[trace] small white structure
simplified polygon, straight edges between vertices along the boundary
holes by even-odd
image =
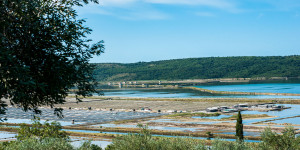
[[[219,111],[219,108],[217,107],[210,107],[212,108],[207,108],[206,111],[209,112],[215,112]]]
[[[244,108],[250,106],[246,103],[244,104],[238,104],[238,107],[240,107]]]

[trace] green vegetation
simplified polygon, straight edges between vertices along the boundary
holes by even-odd
[[[74,148],[68,141],[60,139],[61,138],[45,138],[41,140],[40,139],[32,138],[28,138],[21,141],[16,141],[6,142],[0,143],[0,150],[102,150],[102,148],[96,145],[93,144],[92,145],[90,141],[85,142],[78,148]]]
[[[209,141],[198,140],[189,138],[176,138],[154,137],[152,136],[146,126],[142,126],[142,131],[138,134],[132,134],[116,137],[118,138],[113,139],[113,143],[106,148],[106,150],[129,150],[127,149],[134,150],[171,150],[175,149],[180,150],[300,150],[300,137],[296,137],[295,134],[294,129],[288,127],[285,132],[281,135],[270,131],[268,127],[262,134],[262,142],[258,143],[249,143],[242,141],[234,142],[230,142],[218,139],[213,140]],[[209,144],[210,148],[207,147],[207,144]]]
[[[219,57],[197,58],[180,59],[149,62],[143,62],[126,64],[114,63],[102,63],[96,64],[96,79],[99,81],[119,81],[142,80],[170,80],[193,79],[222,78],[243,78],[266,77],[298,77],[300,73],[300,56],[297,55],[293,56],[276,56],[258,57],[254,56],[236,57]]]
[[[238,111],[237,119],[236,124],[236,136],[239,141],[240,141],[244,140],[243,129],[242,116],[240,111]]]
[[[218,116],[221,114],[219,113],[174,113],[176,114],[171,114],[163,117],[189,117],[196,116],[203,117]]]
[[[270,128],[266,128],[264,132],[261,134],[262,140],[261,146],[265,148],[265,149],[282,150],[300,150],[300,136],[296,137],[296,136],[294,128],[290,127],[288,127],[281,133],[283,134],[279,134],[275,132],[272,132]]]
[[[7,142],[1,144],[0,147],[1,150],[33,150],[33,149],[37,150],[41,150],[45,149],[50,150],[55,150],[59,149],[64,150],[70,150],[74,148],[70,145],[70,143],[64,140],[59,139],[55,138],[46,138],[42,140],[37,139],[33,138],[28,138],[21,141],[17,141]]]
[[[23,140],[29,138],[37,138],[41,139],[48,138],[53,138],[68,139],[66,132],[62,131],[60,131],[62,128],[60,124],[61,123],[55,122],[56,121],[50,123],[46,121],[44,124],[41,124],[39,118],[31,120],[33,121],[32,126],[29,126],[25,124],[22,124],[18,130],[17,140]]]
[[[139,133],[119,136],[117,136],[113,139],[113,143],[106,148],[106,150],[171,150],[175,149],[182,150],[300,150],[300,137],[296,137],[295,131],[292,127],[288,127],[280,134],[272,132],[270,128],[266,128],[264,132],[261,133],[262,141],[258,143],[250,143],[242,141],[235,142],[231,142],[219,139],[207,140],[201,140],[189,138],[176,138],[160,137],[152,136],[153,133],[147,129],[147,126],[139,125],[137,126],[141,128]],[[65,150],[100,150],[101,148],[88,142],[83,143],[79,148],[75,148],[70,145],[68,138],[56,138],[52,136],[41,138],[42,136],[31,135],[31,133],[26,133],[32,136],[27,136],[21,140],[17,139],[16,141],[6,142],[0,142],[0,150],[11,150],[20,149],[29,150],[34,149],[41,150],[45,149],[54,150],[58,149]],[[207,137],[214,137],[211,132],[207,132]],[[56,132],[58,128],[54,129],[50,129]],[[49,135],[43,133],[40,135]],[[40,130],[42,132],[46,130]],[[97,136],[94,133],[93,136]],[[209,144],[210,148],[207,148]]]
[[[29,127],[24,124],[18,130],[17,140],[16,141],[4,142],[0,142],[0,150],[46,150],[44,149],[51,150],[101,150],[101,147],[98,146],[93,144],[89,141],[84,142],[79,148],[74,148],[70,143],[69,136],[67,136],[66,132],[62,131],[59,130],[61,130],[61,126],[60,124],[56,122],[52,122],[50,123],[46,122],[42,125],[39,121],[39,119],[34,119],[31,127]]]
[[[99,55],[104,51],[103,41],[92,44],[90,39],[86,36],[93,31],[84,24],[85,20],[77,18],[77,13],[75,7],[80,7],[89,2],[98,3],[98,0],[1,0],[0,3],[0,100],[0,113],[4,113],[6,105],[1,99],[5,98],[10,100],[10,104],[21,106],[25,111],[32,110],[36,113],[40,113],[39,106],[44,105],[54,107],[55,104],[61,104],[65,102],[65,98],[69,89],[73,87],[77,87],[76,95],[88,96],[95,92],[96,82],[93,77],[94,66],[88,63],[90,59],[95,55]],[[56,109],[56,112],[61,112],[61,109]]]

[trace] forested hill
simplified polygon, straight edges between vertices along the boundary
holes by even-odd
[[[300,58],[299,54],[294,56],[275,56],[257,57],[253,56],[229,57],[217,57],[197,58],[179,59],[159,61],[149,62],[142,62],[125,64],[117,63],[98,63],[96,70],[96,78],[100,81],[119,81],[142,80],[167,80],[190,79],[224,78],[240,78],[263,77],[300,77]]]

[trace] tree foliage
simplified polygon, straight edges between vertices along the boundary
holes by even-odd
[[[242,141],[244,139],[243,130],[242,116],[240,111],[238,111],[237,119],[236,124],[236,136],[238,140]]]
[[[116,63],[101,63],[97,64],[96,72],[97,72],[96,76],[97,80],[117,81],[144,80],[170,80],[193,79],[222,78],[244,78],[267,77],[299,77],[300,73],[300,58],[299,54],[294,56],[271,56],[261,57],[255,56],[233,57],[217,57],[197,58],[179,59],[159,61],[149,62],[144,62],[124,64]]]
[[[0,94],[0,98],[4,98],[9,99],[11,104],[21,106],[25,111],[32,110],[39,114],[38,106],[47,105],[53,107],[54,105],[63,103],[69,89],[75,86],[79,89],[75,95],[89,96],[91,92],[95,92],[95,88],[96,83],[93,77],[93,70],[94,66],[88,63],[90,58],[94,55],[100,55],[104,50],[103,41],[90,45],[91,40],[86,37],[92,30],[84,25],[85,20],[77,18],[77,14],[74,8],[76,6],[81,6],[89,2],[93,2],[98,3],[98,0],[4,0],[0,0]],[[5,109],[5,104],[1,101],[0,113]]]

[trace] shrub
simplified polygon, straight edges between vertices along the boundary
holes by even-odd
[[[74,149],[70,143],[65,140],[61,140],[60,138],[43,138],[42,140],[34,138],[27,138],[21,141],[13,141],[8,143],[10,144],[2,145],[0,147],[1,147],[0,149],[7,150],[46,150],[72,150]]]
[[[217,140],[213,140],[211,148],[213,150],[257,150],[249,143],[247,143],[242,141],[230,142],[219,139],[215,139]]]
[[[288,127],[281,133],[283,134],[279,134],[275,132],[272,132],[270,128],[266,128],[262,134],[261,133],[262,141],[259,145],[261,150],[267,150],[271,149],[278,150],[300,150],[300,136],[296,137],[295,131],[293,127]]]
[[[77,149],[80,150],[102,150],[102,148],[97,145],[93,144],[91,144],[91,141],[86,141]]]
[[[137,134],[131,134],[123,136],[120,136],[114,139],[113,138],[113,143],[106,148],[106,150],[197,150],[205,150],[207,149],[205,145],[197,140],[192,139],[188,138],[164,138],[152,137],[151,133],[150,132],[147,128],[147,126],[137,125],[142,128],[141,132]]]
[[[38,118],[34,118],[36,119],[33,119],[32,127],[27,126],[26,124],[22,124],[20,128],[18,130],[17,140],[22,140],[27,138],[34,137],[41,139],[48,138],[62,138],[67,139],[69,138],[66,133],[67,132],[61,131],[61,124],[55,121],[50,123],[47,120],[44,124],[40,123],[40,119]]]

